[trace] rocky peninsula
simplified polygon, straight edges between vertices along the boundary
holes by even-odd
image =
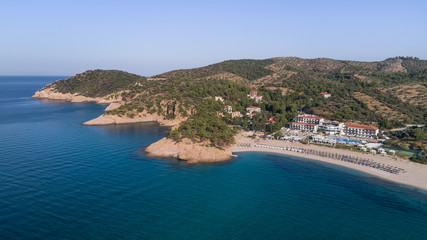
[[[179,118],[171,120],[165,119],[164,116],[160,116],[156,114],[151,114],[147,112],[141,112],[132,117],[114,115],[106,113],[96,118],[83,123],[82,124],[87,126],[100,125],[123,124],[137,123],[146,122],[156,122],[162,126],[170,126],[172,127],[177,125],[186,119]],[[106,112],[111,111],[118,108],[124,104],[123,100],[112,99],[111,96],[99,97],[88,97],[80,95],[76,93],[73,94],[69,93],[61,93],[57,92],[54,88],[44,88],[44,89],[37,91],[31,98],[54,100],[59,100],[66,101],[74,103],[87,102],[94,102],[98,104],[109,104],[105,110]]]
[[[232,151],[231,153],[232,146],[222,149],[206,146],[202,143],[196,143],[189,139],[184,139],[179,142],[166,138],[164,138],[148,146],[145,150],[150,157],[171,158],[176,158],[187,161],[189,163],[215,162],[226,161],[232,159]]]

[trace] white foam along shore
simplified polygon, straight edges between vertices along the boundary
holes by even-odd
[[[281,154],[320,161],[356,170],[380,178],[397,183],[410,186],[427,191],[427,165],[412,162],[408,160],[395,157],[375,155],[341,149],[331,148],[323,146],[302,144],[298,142],[288,142],[277,140],[253,139],[247,137],[240,133],[236,138],[237,143],[232,150],[233,153],[244,152],[264,152]],[[309,152],[320,152],[339,155],[346,155],[351,158],[366,159],[375,164],[363,165],[349,161],[345,161],[313,154]],[[381,168],[371,167],[375,165],[387,166],[388,169],[404,169],[399,171],[392,173]],[[303,149],[307,151],[295,151],[298,149]]]
[[[121,116],[104,114],[96,118],[83,123],[81,124],[90,126],[93,125],[102,125],[121,124],[125,124],[147,122],[156,122],[163,126],[175,126],[184,120],[182,119],[168,120],[163,117],[156,114],[150,114],[146,112],[141,113],[132,118],[124,116]],[[83,96],[76,94],[66,93],[66,94],[57,92],[52,88],[46,88],[36,92],[32,97],[35,98],[41,99],[58,100],[67,101],[75,103],[84,102],[94,102],[100,104],[109,104],[105,111],[113,110],[119,107],[123,104],[119,99],[110,98],[106,97],[98,97],[96,98]]]

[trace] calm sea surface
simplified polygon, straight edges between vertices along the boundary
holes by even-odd
[[[427,240],[427,194],[410,188],[383,181],[347,169],[303,159],[263,153],[241,153],[239,157],[227,163],[204,165],[188,165],[184,162],[171,159],[151,159],[141,152],[142,148],[165,136],[167,129],[153,124],[89,127],[79,124],[101,114],[106,106],[89,103],[71,103],[37,100],[29,98],[33,93],[45,85],[63,77],[0,77],[0,239],[234,239],[420,239]]]

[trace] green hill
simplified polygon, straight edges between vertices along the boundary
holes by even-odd
[[[125,90],[129,88],[137,83],[143,83],[147,78],[125,72],[116,70],[90,70],[63,80],[57,81],[52,84],[48,85],[48,87],[52,87],[56,89],[59,93],[78,93],[81,95],[89,97],[101,97],[121,90]]]

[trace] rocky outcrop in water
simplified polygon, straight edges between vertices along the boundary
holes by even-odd
[[[230,160],[233,157],[231,153],[231,147],[228,147],[222,150],[214,147],[210,147],[204,146],[200,143],[195,143],[188,139],[184,139],[179,142],[175,142],[173,139],[164,138],[148,146],[145,150],[150,157],[171,158],[176,158],[188,161],[188,163],[213,162],[217,162]]]

